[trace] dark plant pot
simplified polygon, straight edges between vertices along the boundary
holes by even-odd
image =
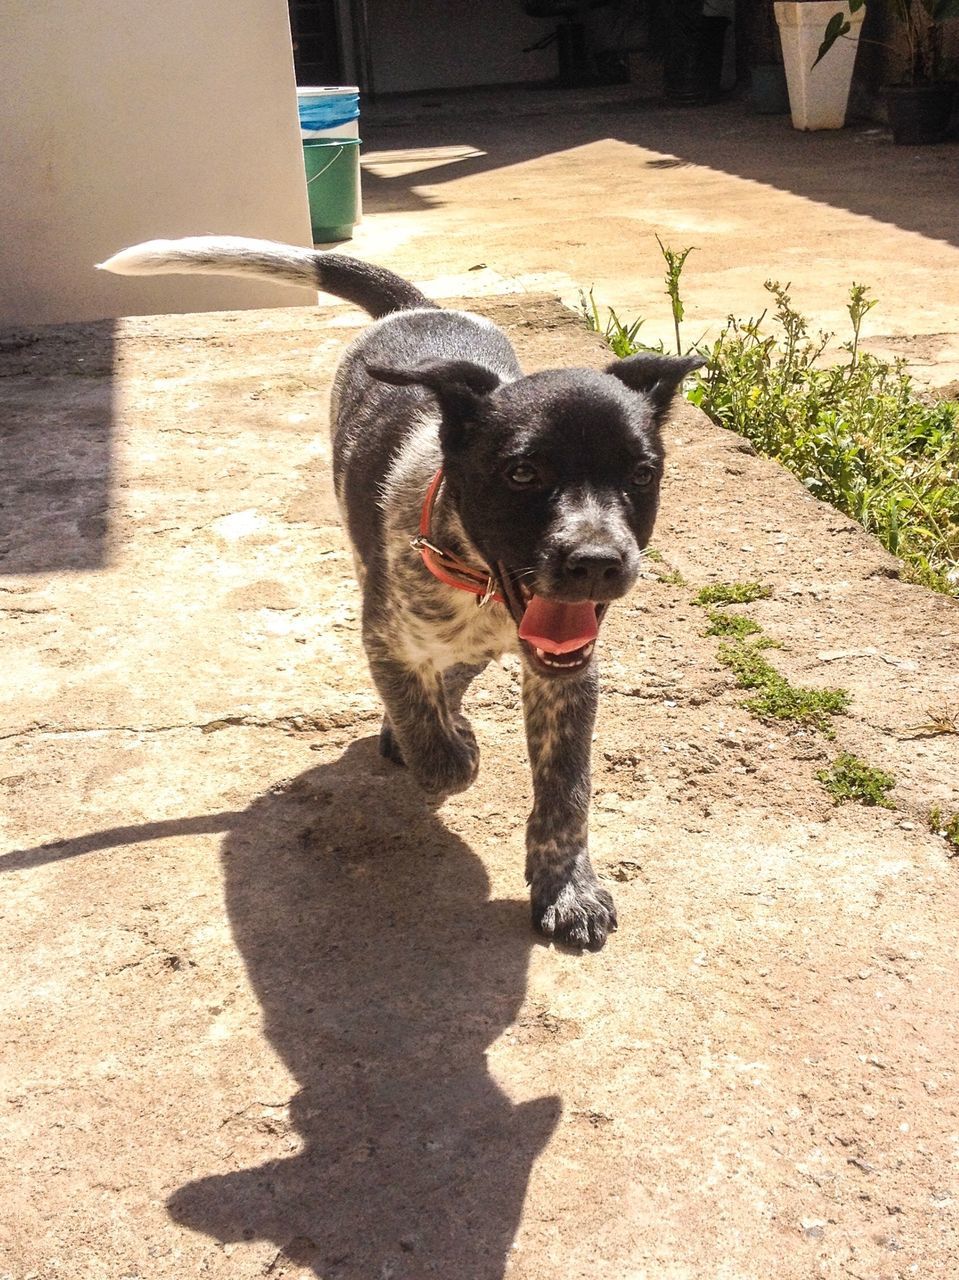
[[[785,114],[790,110],[784,65],[771,63],[753,66],[750,73],[751,81],[749,96],[749,101],[753,111],[760,114]]]
[[[556,36],[558,55],[559,81],[565,87],[579,87],[589,84],[591,78],[586,38],[586,30],[584,24],[573,22],[563,22],[556,28]]]
[[[949,126],[956,97],[957,85],[950,83],[888,86],[882,89],[894,143],[898,145],[923,145],[941,142],[945,137]]]
[[[668,23],[664,73],[664,90],[666,98],[683,105],[702,105],[717,100],[720,96],[725,44],[729,18],[704,15],[700,12],[689,12],[685,5],[677,3]]]

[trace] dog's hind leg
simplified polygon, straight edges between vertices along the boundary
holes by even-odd
[[[442,674],[432,667],[412,668],[369,646],[368,655],[372,675],[386,710],[380,737],[380,753],[398,763],[405,764],[422,788],[432,794],[450,794],[464,790],[474,781],[478,770],[479,750],[468,722],[449,706]]]
[[[405,766],[405,761],[396,739],[394,731],[388,715],[384,715],[381,726],[378,742],[378,748],[381,756],[400,766]]]
[[[588,856],[588,817],[590,797],[590,747],[597,706],[597,675],[592,664],[579,678],[564,680],[548,679],[524,669],[523,698],[527,738],[534,788],[534,805],[527,824],[526,878],[530,885],[533,923],[541,932],[571,946],[599,950],[618,923],[612,896],[600,885]]]

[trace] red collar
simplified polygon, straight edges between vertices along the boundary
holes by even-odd
[[[495,579],[489,572],[470,566],[456,556],[434,545],[430,540],[432,515],[438,493],[443,481],[443,472],[441,467],[434,476],[428,488],[422,509],[418,535],[411,540],[411,548],[421,553],[424,564],[431,574],[446,585],[471,593],[478,597],[478,604],[482,607],[490,601],[505,603],[503,596],[496,589]]]

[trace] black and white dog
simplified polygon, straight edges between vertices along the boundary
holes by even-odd
[[[587,850],[591,739],[597,707],[596,636],[608,605],[632,588],[655,521],[663,462],[660,426],[679,384],[700,360],[643,354],[612,362],[603,372],[575,368],[523,376],[506,335],[483,317],[439,308],[412,285],[392,273],[345,256],[238,238],[201,237],[143,244],[121,252],[102,265],[117,274],[205,272],[266,276],[308,285],[362,306],[376,321],[345,352],[336,375],[331,406],[335,485],[363,593],[362,630],[371,672],[385,707],[380,743],[382,754],[406,766],[423,789],[441,795],[464,790],[476,778],[479,748],[458,703],[468,679],[494,656],[519,651],[523,665],[523,705],[535,796],[527,830],[526,878],[531,887],[533,922],[541,932],[573,946],[599,949],[616,925],[615,904],[596,878]]]

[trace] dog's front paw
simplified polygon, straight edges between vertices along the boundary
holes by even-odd
[[[609,934],[617,929],[617,915],[613,898],[594,876],[579,875],[558,885],[554,880],[539,887],[534,880],[531,893],[533,924],[542,934],[556,941],[572,947],[597,951],[603,947]]]

